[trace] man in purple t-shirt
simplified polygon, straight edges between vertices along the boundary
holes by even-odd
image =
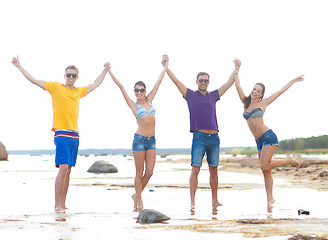
[[[234,74],[238,74],[240,64],[240,60],[234,59],[235,67],[227,82],[218,89],[211,92],[206,91],[209,84],[209,74],[202,72],[198,73],[196,80],[198,87],[198,91],[193,91],[185,87],[183,83],[180,82],[169,68],[167,70],[168,75],[175,84],[186,100],[188,105],[190,116],[190,132],[193,132],[193,137],[191,153],[191,162],[192,168],[189,182],[190,188],[190,195],[191,201],[190,205],[192,214],[194,213],[195,205],[195,196],[198,184],[198,176],[202,163],[203,158],[206,152],[210,175],[210,184],[212,195],[212,205],[213,210],[222,205],[218,201],[217,193],[218,185],[218,177],[217,168],[219,164],[219,150],[220,140],[218,134],[218,128],[216,114],[216,103],[220,98],[234,83]]]

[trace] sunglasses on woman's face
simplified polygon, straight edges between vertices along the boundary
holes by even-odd
[[[69,77],[76,78],[77,76],[77,74],[73,73],[66,73],[66,77],[71,78]]]
[[[135,87],[134,92],[138,93],[139,92],[144,93],[145,91],[145,89],[144,88],[138,89],[140,88],[136,88]]]

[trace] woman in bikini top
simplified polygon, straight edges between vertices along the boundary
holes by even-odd
[[[145,115],[146,115],[150,114],[155,115],[156,111],[155,109],[150,102],[146,101],[146,103],[148,103],[150,107],[150,110],[149,111],[142,106],[137,102],[138,105],[137,110],[137,117],[136,117],[137,119]]]
[[[168,66],[168,59],[167,55],[164,55],[162,61],[166,62],[165,66],[160,75],[151,92],[146,96],[146,86],[142,81],[138,81],[134,86],[134,90],[136,101],[133,101],[128,95],[124,87],[113,74],[110,67],[108,71],[113,80],[120,89],[128,106],[131,110],[137,121],[138,128],[135,134],[132,147],[136,170],[135,181],[135,194],[131,195],[134,202],[134,211],[141,211],[143,208],[143,202],[141,196],[142,191],[146,186],[149,180],[152,175],[155,163],[156,155],[155,125],[155,109],[152,105],[152,102],[159,88]]]
[[[274,153],[278,144],[277,138],[273,131],[266,126],[263,121],[263,115],[266,107],[270,104],[295,83],[304,80],[302,75],[290,81],[282,88],[267,98],[263,98],[265,90],[265,86],[261,83],[255,84],[249,96],[245,95],[240,85],[240,81],[238,75],[239,67],[235,74],[235,83],[239,97],[244,106],[244,110],[243,115],[253,135],[256,140],[261,169],[264,175],[265,187],[267,195],[267,203],[268,211],[271,211],[272,205],[275,201],[272,192],[273,181],[271,171],[271,169],[281,166],[292,165],[299,167],[300,163],[290,155],[285,159],[272,159]],[[237,58],[235,61],[238,62],[240,68],[241,63]]]
[[[244,110],[243,116],[247,121],[250,118],[256,118],[263,117],[264,114],[261,108],[259,107],[257,108],[256,108],[250,112],[249,112],[246,110]]]

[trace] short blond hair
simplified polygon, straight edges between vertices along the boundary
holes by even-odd
[[[70,65],[65,69],[65,73],[68,69],[72,69],[77,71],[77,75],[79,72],[78,68],[74,65]]]

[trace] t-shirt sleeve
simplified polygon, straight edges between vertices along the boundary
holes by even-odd
[[[192,96],[193,91],[191,89],[187,88],[186,96],[184,97],[186,101],[187,100],[188,101]]]
[[[49,82],[45,81],[45,90],[49,92],[50,93],[51,93],[55,90],[56,86],[56,82]]]
[[[80,98],[85,97],[87,93],[87,87],[80,87],[79,90],[80,94]]]
[[[211,92],[211,94],[215,100],[216,101],[220,100],[220,98],[219,91],[217,90],[215,90]]]

